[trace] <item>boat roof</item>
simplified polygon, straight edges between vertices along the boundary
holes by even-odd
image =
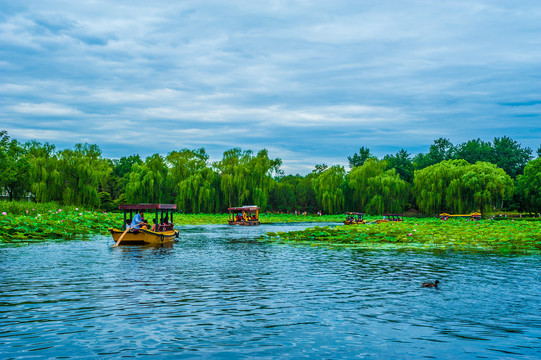
[[[234,207],[228,208],[228,211],[255,211],[261,209],[257,206],[253,205],[248,205],[250,206]]]
[[[178,205],[174,204],[130,204],[128,205],[119,205],[119,209],[122,210],[156,210],[154,209],[163,210],[176,210]]]
[[[402,216],[402,217],[405,215],[401,214],[382,214],[385,216]]]
[[[346,215],[363,215],[366,213],[354,212],[345,212]]]

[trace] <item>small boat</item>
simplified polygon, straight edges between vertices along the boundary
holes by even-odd
[[[228,224],[232,225],[255,226],[260,225],[259,216],[259,210],[260,208],[254,205],[244,205],[246,206],[228,208],[229,216]]]
[[[173,228],[173,213],[177,208],[176,204],[137,204],[133,205],[120,205],[118,209],[123,210],[124,216],[124,222],[121,230],[114,228],[110,228],[109,230],[116,245],[120,238],[122,244],[143,245],[172,243],[175,239],[179,237],[179,231]],[[129,219],[132,220],[134,212],[144,211],[153,212],[155,216],[156,231],[151,230],[146,226],[142,226],[138,229],[130,229],[126,232],[127,215],[129,211]],[[166,224],[162,223],[164,219],[171,220]]]
[[[477,212],[473,212],[469,214],[464,214],[450,215],[452,214],[443,213],[439,214],[439,218],[444,221],[453,218],[463,218],[467,219],[471,221],[476,221],[481,219],[481,213]]]
[[[398,222],[396,221],[404,221],[403,216],[405,215],[401,214],[384,214],[383,217],[383,219],[376,220],[376,223],[380,223],[392,221]]]
[[[346,212],[345,215],[346,215],[346,219],[343,223],[345,224],[343,225],[353,225],[364,224],[367,222],[363,219],[364,213],[354,212]]]

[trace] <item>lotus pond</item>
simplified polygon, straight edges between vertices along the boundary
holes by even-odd
[[[399,222],[387,222],[376,224],[370,224],[332,227],[322,227],[318,226],[301,230],[288,232],[269,232],[260,240],[304,244],[315,246],[342,247],[374,249],[379,248],[433,250],[474,251],[491,251],[507,253],[541,253],[541,222],[534,219],[495,221],[491,220],[469,221],[462,219],[454,219],[446,221],[435,219],[427,218],[423,219],[409,219]]]

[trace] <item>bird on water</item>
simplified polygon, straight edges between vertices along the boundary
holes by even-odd
[[[429,282],[425,283],[422,284],[422,288],[423,287],[437,288],[438,286],[439,280],[437,280],[433,283]]]

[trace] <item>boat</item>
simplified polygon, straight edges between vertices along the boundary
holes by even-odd
[[[363,219],[364,213],[354,212],[346,212],[345,215],[346,215],[346,219],[343,223],[345,224],[343,225],[351,225],[364,224],[367,222]]]
[[[125,245],[151,245],[171,243],[179,237],[179,231],[173,228],[173,213],[177,208],[176,204],[137,204],[133,205],[119,205],[119,209],[123,210],[124,220],[121,230],[116,228],[110,228],[109,230],[116,245],[122,244]],[[150,230],[150,227],[144,226],[138,229],[130,229],[126,230],[127,218],[128,212],[130,221],[133,217],[133,212],[142,211],[153,213],[155,222],[158,225],[156,231]],[[163,219],[171,220],[167,224],[163,224]]]
[[[404,221],[404,215],[402,214],[384,214],[383,217],[383,219],[376,220],[376,223],[381,223],[385,222],[394,221],[392,222]]]
[[[443,213],[439,214],[440,219],[445,221],[446,220],[453,218],[463,218],[467,219],[471,221],[476,221],[481,219],[481,213],[477,212],[473,212],[469,214],[460,214],[452,215],[447,213]]]
[[[229,216],[228,224],[231,225],[254,226],[260,225],[259,216],[259,212],[260,208],[254,205],[247,205],[240,207],[234,207],[228,208]]]

